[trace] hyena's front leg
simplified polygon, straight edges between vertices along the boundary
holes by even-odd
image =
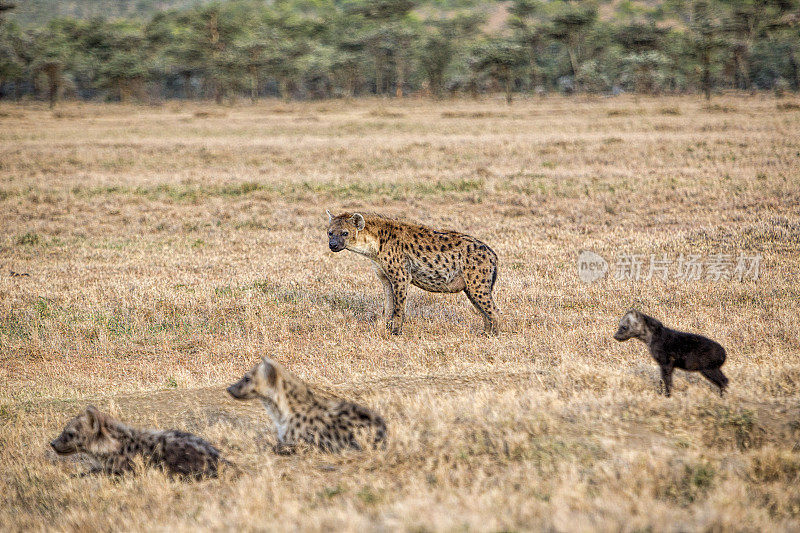
[[[660,367],[662,380],[664,387],[666,397],[670,397],[671,395],[673,369],[673,365],[661,365]]]
[[[296,453],[297,434],[294,427],[289,426],[289,427],[284,426],[281,430],[280,426],[277,434],[277,443],[273,448],[274,453],[278,455],[291,455]]]
[[[401,334],[404,322],[407,292],[410,280],[409,275],[402,266],[394,269],[390,268],[388,273],[390,278],[393,297],[393,307],[391,316],[387,322],[387,326],[391,334],[396,335]]]
[[[384,319],[389,320],[393,314],[395,305],[394,302],[394,293],[391,282],[381,267],[376,264],[373,264],[373,268],[383,287],[385,293],[384,312]]]
[[[276,455],[287,456],[292,455],[296,453],[296,446],[293,444],[289,444],[279,441],[273,448],[273,450]]]

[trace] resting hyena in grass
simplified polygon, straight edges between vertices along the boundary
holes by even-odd
[[[422,225],[402,222],[375,215],[344,213],[334,217],[328,211],[329,219],[328,236],[330,249],[335,252],[347,249],[372,259],[373,267],[385,290],[385,317],[391,334],[401,334],[405,315],[406,297],[409,283],[430,292],[453,293],[463,291],[484,319],[484,329],[487,334],[497,334],[499,326],[499,315],[491,294],[498,275],[498,257],[491,248],[474,237],[454,231],[438,231]]]
[[[719,388],[721,396],[728,384],[728,379],[720,369],[726,358],[726,352],[720,344],[708,338],[695,334],[676,331],[663,326],[661,322],[636,310],[630,310],[621,319],[618,330],[613,337],[619,341],[625,341],[631,338],[637,338],[647,344],[652,356],[660,366],[666,396],[670,397],[671,391],[673,369],[677,368],[689,371],[697,371]]]
[[[298,441],[304,441],[325,451],[336,452],[349,448],[361,449],[356,435],[361,428],[373,432],[372,441],[374,445],[382,444],[386,435],[386,425],[382,417],[363,406],[315,391],[303,381],[274,361],[265,358],[241,379],[226,390],[238,400],[260,399],[276,428],[278,443],[275,451],[282,454],[291,453]]]
[[[177,430],[156,431],[134,429],[89,406],[85,411],[70,421],[59,437],[49,443],[60,456],[84,452],[95,465],[92,471],[113,474],[120,474],[133,469],[136,457],[141,457],[145,464],[162,468],[170,474],[197,478],[216,476],[219,463],[231,464],[220,457],[220,452],[208,442],[197,436]]]

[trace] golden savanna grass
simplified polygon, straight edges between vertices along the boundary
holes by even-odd
[[[798,319],[800,256],[800,105],[763,96],[725,96],[706,103],[696,98],[533,99],[506,106],[496,101],[365,101],[214,106],[172,103],[153,108],[68,103],[53,113],[39,106],[0,106],[0,530],[222,529],[269,530],[386,530],[719,531],[800,529],[800,325]],[[364,209],[467,232],[489,243],[501,258],[495,296],[504,318],[501,336],[487,339],[465,295],[433,295],[412,288],[404,336],[388,337],[382,324],[382,289],[365,258],[326,250],[326,210]],[[275,441],[261,407],[227,399],[224,388],[267,353],[308,381],[366,404],[383,413],[390,427],[387,449],[332,456],[311,452],[284,458],[271,453]],[[74,476],[83,466],[54,458],[46,444],[89,402],[137,426],[186,429],[212,440],[246,473],[191,484],[173,480],[154,470],[119,479]],[[623,312],[634,305],[668,325],[708,335],[727,347],[730,392],[722,399],[700,375],[677,372],[672,399],[658,395],[658,371],[640,342],[617,343],[611,337]],[[763,255],[759,280],[579,281],[575,260],[582,249],[593,250],[612,262],[622,254]]]

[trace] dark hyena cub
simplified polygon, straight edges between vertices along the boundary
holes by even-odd
[[[663,326],[661,322],[636,310],[630,310],[622,318],[614,338],[619,341],[625,341],[631,338],[637,338],[647,344],[652,356],[660,366],[666,396],[670,397],[671,391],[673,369],[677,368],[689,371],[698,371],[707,379],[718,387],[721,396],[728,384],[728,379],[720,369],[726,359],[725,349],[717,342],[700,335],[673,330]]]
[[[199,478],[205,476],[216,477],[219,463],[231,464],[221,458],[219,451],[208,442],[194,435],[176,430],[159,431],[134,429],[89,406],[85,411],[71,420],[58,438],[49,443],[59,455],[86,453],[96,465],[91,472],[102,472],[110,474],[120,474],[132,470],[135,458],[140,455],[147,465],[163,467],[169,474]]]
[[[383,444],[386,434],[386,425],[383,418],[366,407],[314,390],[299,378],[274,361],[265,358],[237,382],[226,388],[230,395],[239,400],[257,399],[261,401],[276,428],[278,443],[276,452],[282,454],[291,453],[298,441],[304,441],[328,452],[338,452],[348,448],[360,449],[356,434],[361,428],[372,432],[374,445]]]

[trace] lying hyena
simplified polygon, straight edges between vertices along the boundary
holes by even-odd
[[[726,359],[725,349],[715,341],[700,335],[673,330],[664,326],[657,320],[636,310],[629,310],[622,318],[614,338],[619,341],[625,341],[631,338],[637,338],[647,344],[651,355],[660,366],[666,396],[670,397],[671,391],[673,369],[677,368],[689,371],[698,371],[718,388],[721,396],[728,384],[728,379],[720,369]]]
[[[220,457],[220,452],[208,442],[194,435],[176,430],[159,431],[134,429],[89,406],[85,411],[71,420],[60,435],[49,444],[60,455],[79,453],[87,454],[94,464],[93,472],[120,474],[133,469],[135,459],[139,455],[147,465],[161,467],[170,474],[197,478],[216,476],[220,463],[231,464]]]
[[[328,237],[330,250],[337,252],[346,249],[363,255],[372,260],[374,269],[384,288],[386,297],[385,312],[388,328],[392,334],[401,334],[403,326],[407,291],[409,283],[427,291],[450,293],[463,291],[484,319],[484,329],[487,334],[497,334],[499,327],[499,314],[492,297],[492,291],[498,275],[498,257],[491,248],[474,237],[454,231],[438,231],[421,225],[396,221],[381,216],[344,213],[335,217],[329,213]]]
[[[373,444],[382,444],[386,435],[386,424],[381,416],[360,405],[334,397],[319,393],[274,361],[265,358],[241,379],[227,388],[230,395],[239,400],[260,399],[276,428],[278,443],[275,452],[283,454],[291,453],[298,441],[304,441],[328,452],[338,452],[346,448],[361,449],[357,439],[357,431],[362,428],[373,432]]]

